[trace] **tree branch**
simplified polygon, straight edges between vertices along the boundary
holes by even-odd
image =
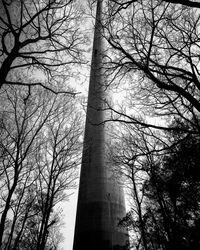
[[[66,94],[71,95],[75,97],[77,95],[81,93],[82,92],[77,92],[63,91],[65,90],[61,91],[58,91],[54,90],[51,88],[46,86],[42,83],[41,82],[31,83],[14,82],[9,81],[5,81],[5,84],[13,85],[26,86],[28,87],[33,86],[39,86],[55,94]]]

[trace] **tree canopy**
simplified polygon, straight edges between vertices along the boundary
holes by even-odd
[[[77,65],[83,62],[82,47],[86,40],[86,35],[80,32],[81,12],[77,9],[76,1],[70,0],[63,1],[63,0],[42,1],[36,0],[31,1],[27,0],[23,1],[19,0],[12,1],[2,0],[0,4],[0,37],[1,43],[0,52],[1,50],[0,59],[1,64],[0,69],[0,89],[4,84],[23,86],[33,86],[38,85],[44,88],[51,90],[55,93],[64,91],[73,94],[67,89],[66,84],[74,73],[72,73],[72,66]]]

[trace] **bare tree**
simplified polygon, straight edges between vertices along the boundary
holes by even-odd
[[[22,180],[26,179],[27,170],[31,168],[32,163],[27,157],[32,151],[33,144],[40,130],[44,124],[51,112],[52,106],[47,111],[45,117],[43,117],[45,109],[41,104],[41,98],[38,106],[34,108],[30,103],[27,107],[27,102],[23,103],[23,98],[19,97],[26,93],[21,93],[14,90],[14,94],[9,94],[9,88],[7,88],[2,96],[1,102],[4,102],[4,106],[1,107],[2,121],[1,150],[2,154],[1,167],[1,171],[4,178],[1,178],[1,202],[2,202],[1,206],[0,239],[0,244],[2,244],[2,240],[7,216],[8,212],[13,201],[13,199],[18,183]],[[33,119],[37,113],[38,116],[34,122]],[[31,120],[33,123],[31,127],[30,124]],[[7,109],[8,111],[4,110]]]
[[[39,178],[36,182],[38,191],[42,205],[42,219],[40,223],[38,238],[37,249],[44,249],[47,238],[48,231],[50,226],[53,221],[51,217],[52,210],[56,204],[63,200],[67,194],[67,190],[74,188],[76,177],[77,179],[77,167],[80,162],[80,151],[81,147],[80,138],[82,131],[80,127],[81,122],[81,118],[80,114],[76,113],[71,103],[64,103],[62,102],[58,109],[59,113],[55,119],[46,124],[45,129],[46,137],[43,136],[44,142],[43,146],[40,149],[37,161]]]
[[[32,1],[28,0],[18,0],[12,1],[2,0],[0,3],[0,52],[0,88],[5,84],[13,85],[34,86],[38,85],[51,90],[55,93],[66,91],[66,82],[72,74],[71,69],[71,65],[78,65],[82,60],[82,50],[81,45],[86,42],[85,36],[80,32],[79,25],[81,21],[81,15],[80,11],[77,7],[76,1],[72,0],[48,0],[42,1],[36,0]]]
[[[140,106],[136,112],[140,112],[142,105],[150,115],[166,117],[166,120],[172,119],[189,122],[195,133],[199,133],[199,127],[198,118],[200,110],[199,99],[199,28],[200,22],[198,9],[162,1],[140,0],[142,1],[131,1],[128,7],[124,9],[122,4],[120,11],[116,11],[118,7],[118,1],[109,2],[108,9],[105,13],[105,18],[102,23],[105,29],[105,35],[111,47],[106,59],[107,61],[106,69],[108,74],[114,79],[118,76],[116,82],[121,78],[129,82],[129,91],[132,91],[132,104],[134,109],[140,99]],[[130,122],[140,122],[134,114],[129,116],[125,113],[125,118]],[[148,126],[149,124],[146,122],[140,125]],[[123,116],[123,112],[115,113]]]
[[[121,128],[113,135],[115,142],[111,147],[111,158],[113,162],[115,174],[122,180],[127,194],[127,201],[129,204],[130,210],[125,217],[121,219],[119,225],[124,226],[129,228],[130,236],[131,249],[152,249],[152,242],[149,240],[147,232],[147,226],[145,220],[146,209],[145,184],[149,177],[149,170],[154,160],[158,158],[158,156],[163,154],[164,147],[164,140],[155,136],[155,132],[152,132],[150,128],[141,129],[140,126],[127,124],[119,126]]]
[[[49,231],[58,221],[53,214],[53,208],[68,195],[65,191],[73,187],[76,176],[76,168],[80,158],[80,143],[79,138],[81,134],[80,124],[81,125],[79,112],[75,112],[75,100],[64,95],[57,96],[41,89],[29,92],[26,88],[7,87],[2,89],[1,98],[1,132],[0,150],[1,156],[0,167],[1,179],[0,183],[1,189],[0,206],[1,204],[0,239],[1,249],[17,249],[23,245],[29,239],[28,234],[33,236],[31,244],[36,248],[43,250],[48,241]]]
[[[115,173],[122,179],[128,194],[127,199],[129,203],[130,209],[126,216],[120,222],[120,226],[128,226],[131,236],[133,237],[132,244],[133,249],[150,249],[155,250],[160,249],[198,249],[199,243],[198,239],[199,235],[197,232],[199,227],[199,176],[196,171],[198,171],[199,159],[198,155],[199,147],[199,136],[195,135],[190,135],[182,140],[182,132],[166,132],[166,137],[160,135],[148,128],[142,130],[139,125],[126,124],[115,134],[115,142],[112,147],[111,154],[115,169]]]
[[[165,0],[163,1],[175,4],[180,4],[184,6],[192,7],[196,8],[200,8],[200,3],[196,1],[186,0]],[[117,11],[119,11],[128,7],[135,2],[140,2],[137,0],[121,0],[123,1],[117,0],[111,0],[112,3],[116,4],[117,8]]]
[[[192,191],[198,198],[199,183],[193,175],[193,169],[196,162],[194,154],[199,142],[199,114],[200,110],[199,101],[199,26],[200,22],[198,5],[197,1],[160,1],[143,0],[139,1],[109,1],[102,23],[104,30],[104,35],[110,45],[106,57],[104,66],[112,85],[114,82],[118,86],[123,86],[128,89],[126,96],[129,104],[123,103],[120,110],[110,106],[111,116],[111,121],[123,122],[129,129],[122,136],[121,141],[125,145],[116,146],[116,154],[114,159],[118,167],[118,171],[130,181],[134,205],[132,211],[125,220],[135,230],[134,234],[137,239],[135,249],[194,249],[198,249],[198,241],[193,233],[198,226],[199,215],[198,211],[199,207],[198,202],[193,202],[185,193]],[[186,218],[191,213],[194,221],[189,225]],[[189,161],[185,157],[187,151]],[[152,122],[152,117],[158,118]],[[160,129],[159,134],[155,131]],[[184,207],[187,202],[188,208]],[[195,186],[196,190],[191,189]]]

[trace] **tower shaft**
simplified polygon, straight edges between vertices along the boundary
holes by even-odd
[[[84,142],[80,181],[75,230],[73,250],[79,250],[83,249],[92,250],[112,250],[125,249],[127,239],[128,239],[123,229],[119,228],[118,223],[119,219],[125,216],[125,209],[123,192],[120,186],[112,176],[106,150],[109,139],[108,130],[107,126],[103,123],[106,117],[106,113],[104,109],[107,95],[105,87],[105,78],[102,65],[103,51],[103,38],[101,32],[101,25],[100,23],[102,11],[102,0],[98,0],[97,5],[96,20],[93,45],[93,51],[90,78],[88,100]]]

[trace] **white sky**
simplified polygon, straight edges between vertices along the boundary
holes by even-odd
[[[73,240],[75,223],[76,211],[78,188],[71,197],[69,201],[66,201],[63,207],[63,212],[64,218],[62,218],[65,224],[62,230],[60,231],[63,233],[64,239],[63,243],[59,245],[64,249],[62,250],[72,250],[73,248]]]

